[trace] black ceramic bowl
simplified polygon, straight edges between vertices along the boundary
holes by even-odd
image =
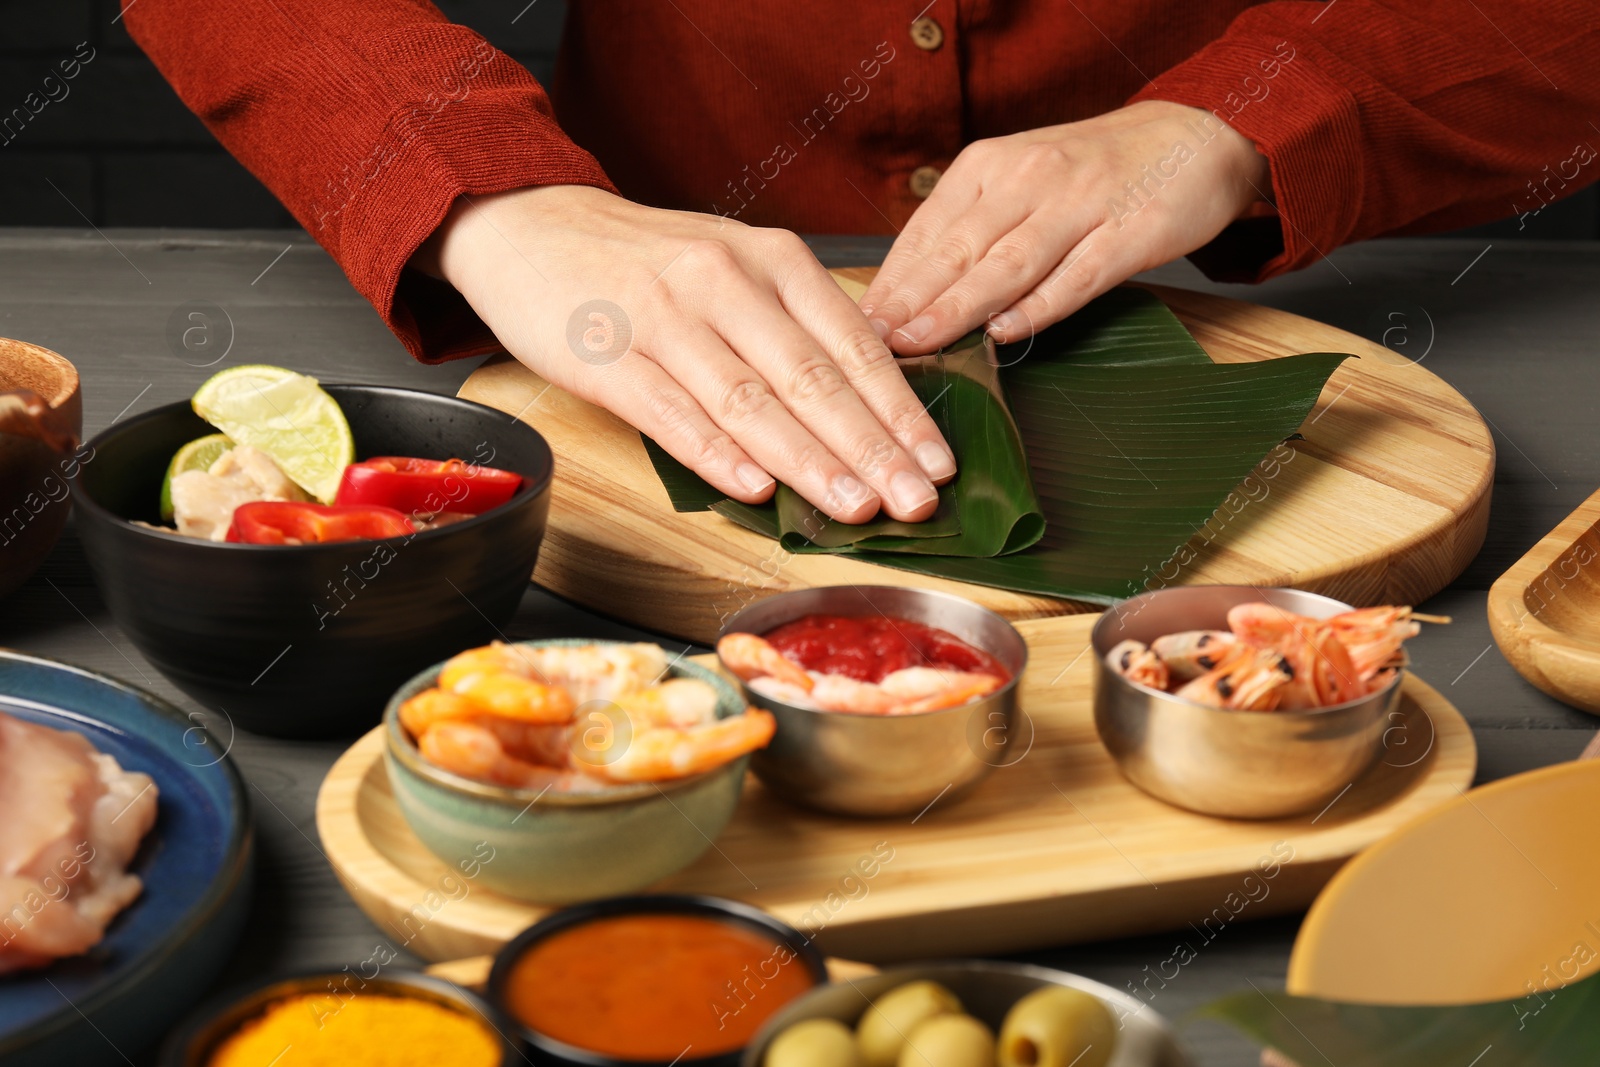
[[[414,971],[383,970],[369,980],[347,969],[337,972],[306,974],[277,978],[241,993],[232,992],[201,1006],[164,1041],[158,1060],[159,1067],[205,1067],[221,1042],[251,1018],[261,1014],[272,1002],[291,996],[307,994],[327,997],[331,1010],[337,1010],[338,999],[357,993],[414,997],[457,1010],[486,1024],[497,1035],[501,1050],[499,1067],[525,1064],[526,1060],[508,1035],[510,1023],[481,998],[449,982]]]
[[[93,452],[72,484],[79,533],[100,590],[116,622],[145,656],[185,692],[242,728],[281,737],[347,736],[378,723],[389,694],[418,670],[460,650],[489,642],[514,613],[531,575],[546,522],[554,459],[546,442],[534,429],[493,409],[459,399],[388,387],[327,386],[351,425],[358,458],[380,454],[460,459],[514,471],[526,481],[509,503],[471,519],[403,538],[295,546],[216,544],[139,526],[128,520],[158,521],[159,488],[171,457],[184,443],[215,430],[183,403],[168,405],[111,427],[89,442]]]
[[[682,1056],[675,1060],[649,1061],[618,1058],[570,1045],[521,1024],[506,1002],[505,986],[513,966],[534,944],[558,932],[599,919],[621,915],[670,914],[698,916],[744,926],[765,934],[794,953],[796,962],[808,970],[815,986],[828,981],[825,959],[812,942],[800,932],[760,909],[735,901],[700,895],[648,894],[604,899],[572,906],[553,913],[508,942],[496,956],[486,989],[487,998],[513,1025],[536,1054],[534,1061],[567,1067],[739,1067],[743,1049],[697,1058]]]

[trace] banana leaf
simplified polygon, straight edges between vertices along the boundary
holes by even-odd
[[[1521,999],[1463,1006],[1405,1007],[1342,1003],[1256,990],[1232,995],[1200,1009],[1197,1016],[1226,1022],[1261,1043],[1276,1049],[1302,1067],[1442,1067],[1571,1067],[1600,1064],[1600,974],[1563,988],[1538,990]]]
[[[713,510],[762,534],[778,537],[786,550],[796,553],[858,554],[865,551],[982,558],[1019,551],[1037,543],[1046,526],[1032,483],[1020,435],[1005,402],[991,345],[979,334],[971,334],[947,352],[900,362],[908,381],[946,437],[956,457],[959,475],[940,490],[939,506],[931,518],[915,525],[883,517],[858,526],[833,521],[787,486],[779,486],[772,506],[752,507],[732,500],[713,505]]]
[[[1315,353],[1245,364],[1215,364],[1160,300],[1143,289],[1121,287],[1028,341],[994,350],[986,338],[970,337],[944,356],[943,373],[994,366],[1020,441],[1011,468],[968,463],[959,444],[994,424],[984,405],[934,401],[929,410],[956,451],[960,471],[931,526],[877,521],[828,543],[839,524],[820,524],[808,504],[783,487],[770,504],[754,507],[727,500],[647,440],[653,461],[678,510],[712,510],[765,535],[781,539],[790,551],[832,551],[896,568],[1027,593],[1105,603],[1136,593],[1147,577],[1174,557],[1271,449],[1298,430],[1345,353]],[[968,534],[948,529],[952,509],[957,523],[978,522],[977,502],[993,495],[1004,484],[1014,525],[992,553],[956,555],[940,546],[961,544]],[[1043,535],[1023,507],[1030,501],[1021,480],[1031,474],[1031,496],[1043,518]],[[992,546],[1005,515],[988,515],[983,532]],[[957,364],[953,356],[979,343],[987,356]]]

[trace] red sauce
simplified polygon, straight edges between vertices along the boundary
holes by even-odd
[[[512,967],[503,992],[507,1008],[524,1025],[567,1044],[617,1058],[656,1061],[690,1060],[742,1049],[770,1015],[813,986],[816,980],[805,961],[771,935],[737,924],[701,916],[674,914],[636,914],[597,919],[557,932],[535,943]]]
[[[907,667],[924,666],[987,674],[1009,681],[1010,673],[994,656],[967,643],[948,632],[908,620],[879,615],[854,617],[810,614],[782,625],[762,636],[779,651],[808,670],[848,676],[859,681],[877,683],[887,674]]]

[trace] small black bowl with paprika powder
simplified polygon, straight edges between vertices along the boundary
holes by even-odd
[[[550,1062],[578,1067],[737,1067],[743,1049],[768,1018],[827,978],[824,958],[804,935],[761,910],[734,901],[693,895],[640,895],[589,902],[554,913],[510,941],[497,956],[488,983],[488,1000],[519,1025],[524,1040]]]

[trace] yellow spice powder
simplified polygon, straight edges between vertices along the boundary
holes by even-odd
[[[271,1004],[262,1015],[248,1021],[217,1047],[207,1067],[498,1067],[502,1049],[495,1038],[479,1021],[451,1008],[419,998],[401,996],[312,994],[289,997]]]

